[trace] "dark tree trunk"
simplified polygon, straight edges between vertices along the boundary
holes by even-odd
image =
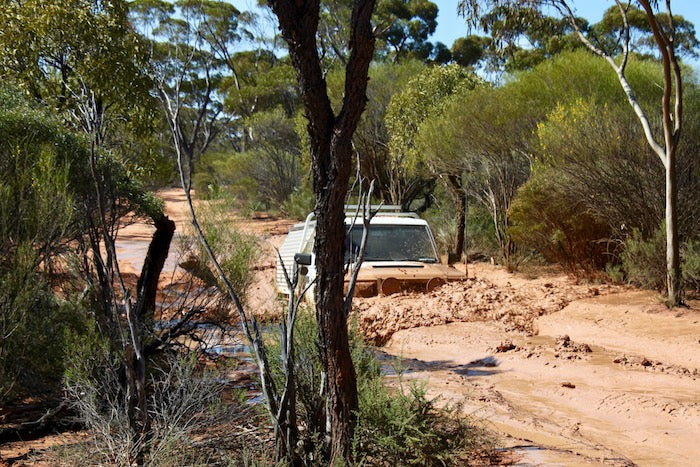
[[[144,465],[146,448],[147,443],[150,436],[150,421],[148,416],[147,407],[145,364],[145,360],[142,353],[137,351],[131,343],[125,346],[125,365],[127,385],[127,414],[130,428],[135,437],[134,450],[131,454],[130,462],[135,465]]]
[[[159,278],[168,255],[169,249],[175,230],[175,223],[165,215],[154,221],[156,229],[152,237],[137,285],[137,297],[136,314],[143,323],[144,318],[149,321],[153,318],[153,313],[155,309]]]
[[[454,259],[456,261],[460,261],[464,252],[466,223],[466,214],[467,198],[466,190],[463,189],[460,177],[449,175],[449,181],[450,187],[457,212],[457,236],[453,251],[450,259]]]
[[[317,276],[317,303],[316,310],[323,363],[327,378],[327,412],[330,441],[330,464],[350,459],[358,400],[355,374],[348,343],[347,323],[343,311],[344,294],[343,243],[345,235],[344,206],[352,162],[351,139],[365,106],[369,64],[374,53],[374,38],[371,21],[375,0],[355,0],[350,27],[350,56],[346,67],[344,100],[339,115],[334,115],[327,92],[326,83],[321,69],[316,40],[320,9],[319,0],[271,0],[269,4],[278,18],[282,35],[288,45],[290,56],[295,67],[308,122],[314,189],[316,200],[315,210],[317,218],[315,245]]]
[[[125,347],[125,368],[127,392],[127,413],[131,429],[137,440],[131,461],[137,465],[143,465],[145,460],[144,456],[147,444],[150,438],[150,421],[147,409],[147,394],[145,360],[143,340],[143,333],[139,332],[145,323],[153,322],[158,286],[158,281],[166,259],[175,229],[175,223],[165,215],[155,220],[156,230],[152,237],[137,285],[137,302],[131,316],[138,333],[132,337],[136,347],[131,343]]]

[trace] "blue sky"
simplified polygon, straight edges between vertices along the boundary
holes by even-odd
[[[458,0],[433,0],[438,6],[439,10],[437,31],[429,39],[433,42],[441,42],[450,47],[456,38],[466,36],[469,32],[463,18],[457,14]],[[605,10],[614,4],[614,0],[571,0],[577,14],[586,18],[592,23],[599,22]],[[700,0],[672,0],[672,10],[674,14],[680,14],[695,25],[696,35],[700,36]],[[241,10],[248,10],[257,9],[257,0],[229,0]],[[700,71],[700,59],[689,62],[696,70]],[[475,31],[476,34],[482,31]]]
[[[433,0],[438,6],[439,10],[437,30],[430,40],[443,42],[449,47],[456,38],[467,35],[468,31],[463,18],[457,15],[457,0]],[[573,4],[577,14],[586,18],[592,23],[599,22],[605,10],[615,3],[611,0],[574,0]],[[676,0],[672,2],[673,14],[680,14],[695,25],[696,33],[700,34],[700,0]]]
[[[437,32],[431,37],[431,41],[435,42],[439,41],[450,47],[455,39],[467,35],[468,31],[463,18],[457,15],[457,0],[432,0],[437,4],[439,9]],[[573,4],[577,14],[587,19],[592,23],[599,22],[605,10],[614,4],[614,0],[573,0]],[[700,0],[673,0],[672,5],[672,12],[683,16],[694,24],[696,29],[696,35],[700,35]],[[691,63],[696,70],[700,68],[700,61],[694,59]],[[475,31],[476,34],[482,31]]]

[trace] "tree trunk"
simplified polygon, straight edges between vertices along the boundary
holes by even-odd
[[[317,217],[315,245],[317,276],[317,302],[316,311],[320,344],[327,385],[327,428],[330,439],[330,465],[350,460],[352,440],[358,403],[355,371],[349,350],[347,324],[343,311],[344,296],[343,245],[345,234],[344,217],[344,205],[351,169],[351,140],[365,106],[369,64],[374,53],[374,38],[371,21],[375,0],[355,0],[350,25],[350,56],[346,66],[344,99],[340,112],[335,116],[328,97],[326,83],[321,69],[316,40],[320,9],[319,0],[271,0],[270,5],[279,20],[282,35],[289,47],[290,57],[295,68],[308,121],[314,189],[316,200],[315,210]]]
[[[320,61],[316,39],[320,10],[319,0],[270,0],[269,4],[278,18],[282,35],[288,45],[291,61],[295,68],[308,123],[314,192],[316,196],[315,210],[317,218],[315,245],[317,276],[317,298],[316,313],[323,366],[326,373],[327,395],[327,428],[330,439],[330,465],[349,461],[358,401],[355,372],[349,348],[347,324],[343,310],[344,298],[344,259],[343,246],[345,235],[344,206],[351,169],[352,154],[351,140],[365,107],[369,65],[374,51],[374,37],[371,21],[375,0],[354,0],[351,19],[349,47],[350,56],[346,66],[343,106],[337,116],[333,113]]]
[[[463,189],[460,177],[450,175],[449,177],[450,187],[457,212],[457,236],[453,251],[450,259],[454,259],[456,261],[460,261],[464,251],[465,240],[467,195],[466,191]]]
[[[678,239],[677,213],[676,209],[677,201],[675,152],[669,151],[666,161],[666,208],[665,212],[666,228],[667,295],[668,306],[676,306],[682,303],[682,293]]]
[[[169,249],[175,230],[175,223],[164,215],[154,221],[156,229],[152,237],[137,285],[137,298],[136,313],[141,322],[152,320],[155,309],[159,278],[168,255]]]
[[[348,157],[339,157],[338,151],[333,151],[333,158],[337,165],[331,172],[338,176],[325,177],[315,172],[316,210],[317,219],[315,245],[317,276],[317,303],[316,312],[323,362],[327,377],[328,398],[326,411],[328,428],[330,436],[330,455],[331,465],[342,459],[349,459],[358,403],[356,376],[349,348],[347,324],[343,311],[344,295],[344,256],[342,246],[345,238],[344,205],[350,170],[350,158],[348,149]]]

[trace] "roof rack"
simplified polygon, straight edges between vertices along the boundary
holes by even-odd
[[[377,212],[376,216],[381,217],[398,217],[419,218],[418,214],[414,212],[403,212],[400,205],[371,204],[368,209]],[[362,212],[362,205],[351,204],[349,205],[345,205],[345,211],[346,217],[355,217],[355,215],[361,216]]]
[[[373,211],[385,212],[389,212],[400,213],[402,210],[400,205],[373,204],[369,205],[369,209]],[[352,204],[346,204],[344,207],[346,212],[354,212],[358,210],[362,211],[362,205]]]

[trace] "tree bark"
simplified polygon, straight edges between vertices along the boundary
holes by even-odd
[[[345,236],[344,207],[352,163],[351,139],[365,106],[369,64],[374,53],[374,38],[371,21],[375,0],[355,0],[351,19],[350,54],[346,68],[343,105],[338,115],[334,115],[330,102],[318,52],[316,38],[320,9],[319,0],[271,0],[269,4],[278,18],[282,35],[288,45],[291,59],[295,68],[308,122],[314,191],[316,198],[315,212],[317,217],[315,244],[317,279],[317,299],[316,312],[322,361],[326,375],[328,400],[326,409],[330,465],[349,460],[358,404],[356,376],[349,348],[347,324],[343,311],[344,297],[344,265],[343,244]]]
[[[456,261],[460,261],[464,251],[466,224],[466,216],[467,196],[466,191],[462,188],[462,184],[460,178],[454,175],[450,175],[449,178],[450,187],[457,211],[457,235],[453,253],[453,259]]]
[[[667,306],[676,306],[682,303],[682,292],[678,238],[677,211],[677,198],[675,152],[669,152],[667,156],[666,173],[666,207],[665,212],[666,234],[667,292]]]
[[[666,1],[667,30],[661,27],[654,11],[656,3],[648,0],[637,0],[645,13],[662,61],[664,80],[662,104],[660,114],[663,127],[663,145],[656,140],[650,123],[644,111],[637,101],[625,75],[625,69],[629,53],[629,25],[622,4],[618,3],[627,30],[623,38],[623,51],[621,65],[617,64],[614,58],[606,54],[587,39],[577,24],[576,19],[566,0],[558,0],[563,12],[568,16],[580,39],[589,49],[606,60],[614,70],[632,108],[639,120],[649,145],[663,163],[665,170],[666,194],[666,208],[665,217],[666,229],[667,295],[667,306],[672,307],[682,304],[682,291],[676,206],[677,202],[676,162],[675,154],[682,134],[683,98],[683,84],[680,65],[675,53],[675,34],[673,17],[671,11],[671,0]]]
[[[155,309],[159,278],[168,255],[169,249],[175,230],[175,223],[164,215],[154,221],[156,229],[152,237],[137,285],[137,298],[136,313],[142,323],[144,319],[149,321],[153,319],[153,313]]]

